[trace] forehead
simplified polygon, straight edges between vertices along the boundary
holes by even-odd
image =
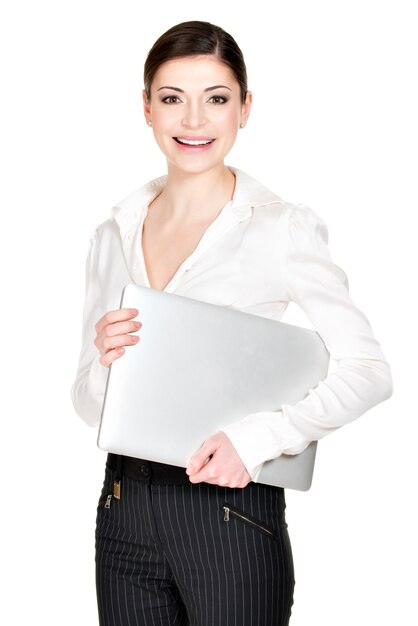
[[[182,57],[170,60],[165,62],[160,66],[155,74],[152,87],[157,89],[164,85],[176,86],[183,89],[205,87],[221,84],[228,86],[232,89],[240,86],[239,85],[231,69],[225,64],[213,55],[197,55],[199,56]]]

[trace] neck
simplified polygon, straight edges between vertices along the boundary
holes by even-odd
[[[233,196],[235,185],[235,176],[223,163],[205,172],[193,173],[185,172],[169,164],[166,184],[162,192],[151,205],[155,211],[165,221],[176,223],[183,223],[211,219],[213,215],[218,213]]]

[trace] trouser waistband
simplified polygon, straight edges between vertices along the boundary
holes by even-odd
[[[106,465],[109,469],[115,470],[119,478],[125,476],[134,480],[148,483],[161,484],[191,484],[185,468],[148,460],[140,459],[123,455],[108,453]]]

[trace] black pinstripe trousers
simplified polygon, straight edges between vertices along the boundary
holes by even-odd
[[[177,482],[169,476],[153,477],[153,467],[164,465],[135,460],[138,475],[131,469],[128,476],[122,470],[120,499],[114,498],[114,481],[119,473],[108,461],[116,455],[109,455],[102,489],[97,508],[96,531],[96,582],[100,626],[288,626],[290,617],[295,583],[292,552],[285,516],[285,498],[284,489],[251,482],[244,488],[229,488],[203,482],[194,484],[189,482],[184,468],[176,468],[185,479]]]

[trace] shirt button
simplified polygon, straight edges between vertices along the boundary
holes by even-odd
[[[147,465],[143,464],[142,464],[140,469],[142,473],[146,476],[150,475],[149,474],[149,467]]]

